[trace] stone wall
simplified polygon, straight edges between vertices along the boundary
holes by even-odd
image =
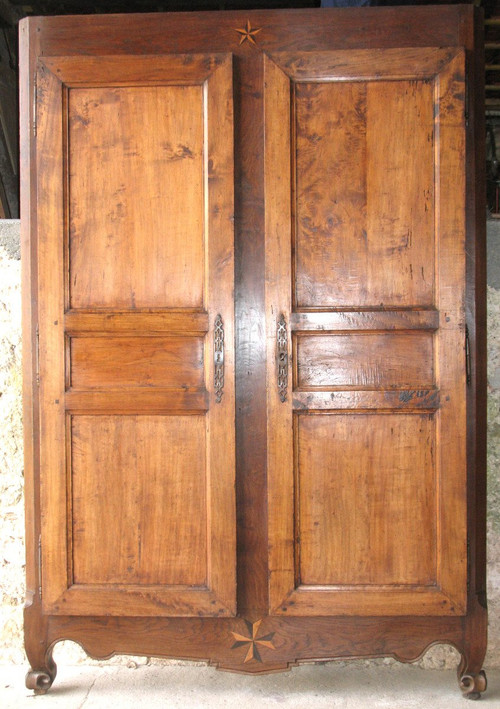
[[[500,220],[488,220],[488,251],[487,255],[488,277],[488,450],[488,583],[489,605],[489,640],[487,662],[500,668]]]
[[[23,576],[24,554],[23,536],[24,532],[22,419],[21,396],[21,330],[19,224],[17,220],[8,221],[0,220],[0,439],[0,519],[1,523],[0,544],[0,661],[17,662],[25,661],[22,646],[22,608],[24,601],[24,580]]]
[[[24,601],[24,555],[23,540],[24,518],[22,493],[23,481],[21,402],[20,291],[19,221],[0,221],[0,422],[0,518],[2,527],[0,537],[0,663],[26,663],[23,650],[22,633],[22,609]],[[490,667],[500,667],[500,221],[488,222],[488,273],[489,399],[488,403],[489,425],[488,465],[489,487],[488,527],[489,539],[489,560],[488,564],[490,623],[489,646],[486,665]],[[458,660],[457,652],[445,645],[431,649],[421,661],[422,665],[428,668],[456,667]],[[90,662],[79,648],[70,642],[56,648],[56,655],[66,662]],[[145,659],[117,658],[117,662],[145,662]],[[390,664],[391,660],[375,661]]]

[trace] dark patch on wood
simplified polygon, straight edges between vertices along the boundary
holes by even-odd
[[[188,158],[189,159],[194,159],[195,156],[191,149],[186,145],[178,144],[174,147],[168,142],[163,142],[161,146],[164,152],[164,157],[169,161],[176,161]]]

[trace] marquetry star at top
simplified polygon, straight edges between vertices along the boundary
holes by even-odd
[[[257,35],[263,28],[252,28],[249,20],[248,19],[245,28],[235,28],[235,31],[241,35],[240,41],[239,43],[240,45],[247,40],[252,44],[256,45],[255,35]]]
[[[263,636],[257,637],[262,620],[252,623],[246,620],[245,622],[250,636],[245,636],[235,632],[231,632],[236,642],[232,645],[232,649],[248,645],[248,650],[244,660],[244,664],[252,660],[252,659],[262,663],[262,659],[259,652],[258,645],[274,650],[276,649],[272,642],[275,633],[273,632]]]

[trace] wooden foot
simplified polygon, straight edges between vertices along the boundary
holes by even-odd
[[[487,681],[485,672],[482,670],[475,674],[469,673],[459,676],[459,685],[464,697],[473,700],[480,699],[482,692],[486,691],[487,687]]]
[[[30,603],[25,607],[24,614],[25,646],[25,650],[32,669],[27,673],[25,681],[27,688],[33,690],[36,695],[45,694],[50,688],[57,674],[57,667],[52,656],[53,644],[51,644],[48,635],[48,625],[47,618],[42,615],[39,603]]]
[[[486,651],[487,629],[487,614],[485,605],[476,601],[471,604],[471,611],[466,620],[463,644],[461,651],[461,661],[457,669],[459,686],[464,696],[475,701],[480,698],[482,692],[487,690],[487,681],[485,673],[482,669]]]
[[[27,673],[25,681],[27,688],[34,690],[35,695],[42,695],[47,693],[51,686],[55,678],[56,672],[54,663],[54,670],[53,674],[45,670],[31,670]]]

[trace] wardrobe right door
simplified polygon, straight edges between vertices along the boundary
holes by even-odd
[[[404,48],[270,54],[265,61],[266,241],[268,394],[269,594],[272,615],[464,615],[467,584],[466,472],[466,335],[464,305],[465,275],[465,84],[463,51],[455,49]]]

